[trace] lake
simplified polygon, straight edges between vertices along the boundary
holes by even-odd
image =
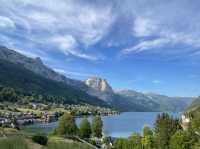
[[[124,112],[126,113],[122,113],[119,115],[106,116],[102,117],[103,122],[104,124],[103,131],[106,136],[117,137],[127,137],[131,135],[131,134],[135,132],[140,133],[145,125],[147,125],[152,128],[153,128],[154,123],[158,114],[160,113],[156,112]],[[57,125],[57,122],[52,122],[54,123],[46,123],[36,124],[29,126],[28,127],[32,129],[41,129],[45,132],[49,132],[54,129]],[[168,113],[174,117],[179,117],[181,113],[179,112],[176,112],[172,113]],[[79,124],[82,118],[76,118],[77,124]],[[88,117],[89,120],[91,120],[91,117]]]

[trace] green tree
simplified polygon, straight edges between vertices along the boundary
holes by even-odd
[[[128,139],[124,139],[121,138],[117,139],[116,139],[114,143],[115,149],[129,149],[128,143]]]
[[[170,114],[164,113],[158,115],[155,123],[155,135],[156,145],[158,148],[159,149],[169,149],[169,142],[170,138],[177,130],[181,129],[181,127],[179,121],[180,120],[174,119],[173,118],[168,115]]]
[[[3,88],[0,92],[0,101],[5,101],[16,102],[18,99],[18,97],[14,89],[12,88],[4,87],[6,88]]]
[[[70,135],[68,136],[76,135],[78,130],[77,126],[76,125],[75,120],[73,116],[67,113],[66,113],[60,118],[58,126],[56,129],[56,134],[61,135]]]
[[[129,148],[132,149],[143,149],[142,144],[142,138],[138,133],[137,135],[136,133],[132,135],[129,139]]]
[[[199,134],[200,134],[200,113],[198,110],[194,115],[191,122],[190,126],[193,131]]]
[[[194,143],[192,138],[188,132],[186,131],[178,130],[180,131],[178,131],[171,137],[170,142],[170,149],[192,149],[193,143]]]
[[[98,138],[102,137],[102,133],[103,123],[100,116],[96,116],[98,117],[94,117],[92,121],[92,133],[94,137],[98,137]]]
[[[91,126],[88,120],[87,119],[83,119],[80,124],[80,128],[79,133],[80,133],[80,137],[85,138],[90,138],[91,134]]]
[[[126,139],[124,139],[120,138],[115,141],[114,144],[115,149],[143,149],[142,142],[141,143],[142,139],[141,141],[142,137],[138,134],[133,134],[132,136]]]
[[[150,127],[146,126],[144,126],[143,131],[143,136],[153,136],[153,132]]]
[[[146,125],[143,129],[143,136],[141,141],[142,143],[143,149],[152,149],[154,145],[153,140],[153,133],[151,129],[147,126]]]

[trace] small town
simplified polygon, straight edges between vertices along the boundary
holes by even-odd
[[[36,123],[48,123],[58,121],[59,117],[63,115],[65,113],[69,113],[76,117],[84,116],[97,115],[106,116],[110,115],[119,114],[119,112],[112,110],[108,108],[97,107],[89,105],[55,105],[57,104],[52,105],[48,105],[37,103],[31,103],[27,105],[14,105],[9,104],[6,106],[1,106],[0,104],[0,126],[2,127],[6,127],[17,128],[19,124],[20,125],[30,125]]]

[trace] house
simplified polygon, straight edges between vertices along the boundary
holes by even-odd
[[[191,120],[190,118],[185,115],[182,115],[181,118],[181,125],[183,129],[183,130],[187,130],[188,127]]]
[[[32,113],[24,113],[22,114],[17,116],[17,123],[21,125],[27,124],[31,124],[35,122],[37,118],[37,116]]]
[[[7,124],[11,121],[9,119],[5,118],[0,118],[0,125],[5,124]]]

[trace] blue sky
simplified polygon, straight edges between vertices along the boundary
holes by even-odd
[[[107,79],[110,84],[115,88],[125,88],[145,92],[155,92],[172,96],[195,96],[200,95],[200,88],[199,86],[200,80],[200,2],[197,0],[115,0],[34,0],[0,0],[0,44],[6,46],[31,57],[41,57],[45,64],[57,71],[69,77],[83,80],[91,76],[98,76]]]

